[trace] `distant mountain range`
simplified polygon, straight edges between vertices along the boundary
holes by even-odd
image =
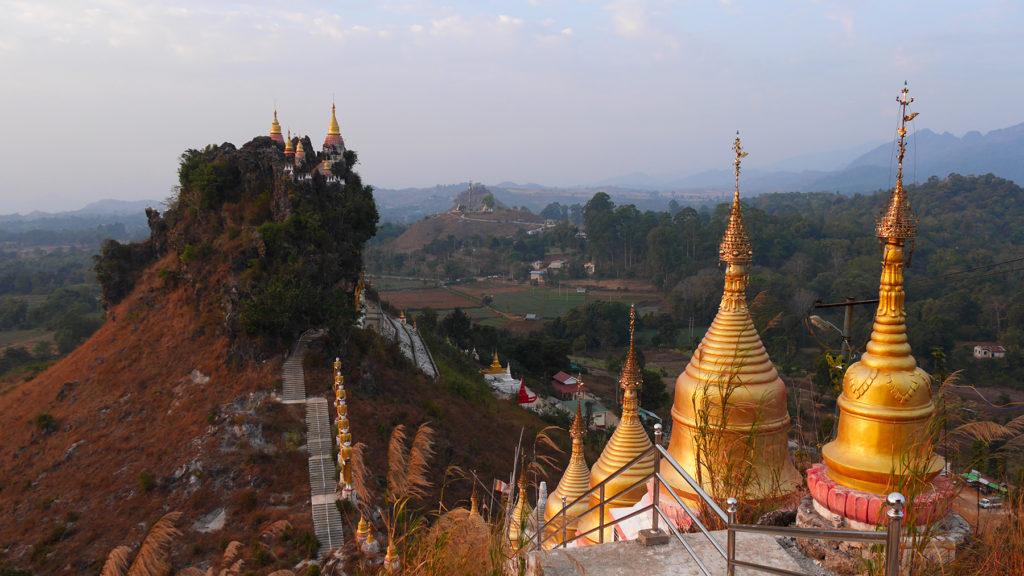
[[[12,214],[0,215],[0,223],[19,222],[26,222],[56,218],[104,216],[140,216],[145,220],[144,213],[146,207],[153,207],[159,210],[163,211],[163,202],[154,200],[126,200],[104,199],[93,202],[78,210],[55,212],[48,212],[34,211],[27,214]]]
[[[969,132],[961,138],[947,132],[939,134],[926,128],[910,135],[905,181],[925,181],[931,176],[945,177],[952,173],[981,175],[988,173],[1017,182],[1024,182],[1024,122],[1011,127],[992,131],[984,135],[976,131]],[[847,194],[867,193],[892,186],[895,178],[895,146],[889,141],[861,154],[837,170],[744,170],[743,189],[753,194],[796,191],[829,191]],[[733,173],[729,170],[714,170],[677,178],[658,178],[638,173],[613,178],[597,184],[647,189],[670,190],[705,189],[729,190],[733,187]]]
[[[733,173],[728,170],[718,170],[677,177],[632,173],[580,187],[554,188],[536,184],[523,185],[507,182],[487,186],[504,204],[527,207],[536,212],[551,202],[566,204],[585,203],[596,191],[606,191],[617,204],[631,203],[642,209],[664,209],[670,200],[675,199],[680,203],[698,206],[722,202],[733,187]],[[805,192],[828,191],[846,194],[867,193],[892,187],[895,177],[894,144],[889,142],[871,148],[865,152],[863,147],[817,154],[779,164],[779,170],[744,169],[743,190],[752,195],[773,192]],[[982,134],[974,130],[961,137],[923,129],[911,135],[909,156],[905,166],[905,182],[924,182],[932,175],[944,178],[951,173],[982,175],[988,173],[1020,183],[1024,182],[1024,122],[1011,127]],[[453,185],[399,190],[376,189],[375,193],[382,221],[414,221],[431,214],[447,210],[456,196],[467,189],[468,182]],[[808,166],[839,166],[837,170],[802,170],[792,169],[801,164]],[[854,158],[845,162],[840,158],[844,153]]]

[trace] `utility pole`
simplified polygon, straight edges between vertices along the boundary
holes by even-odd
[[[841,350],[843,357],[848,365],[850,363],[853,349],[850,340],[853,315],[853,306],[876,304],[880,301],[876,298],[867,300],[857,300],[852,297],[846,297],[844,302],[824,304],[820,299],[814,302],[813,308],[818,309],[844,307],[844,321],[841,333],[843,342]]]

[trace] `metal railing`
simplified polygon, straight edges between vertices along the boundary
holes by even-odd
[[[905,499],[898,491],[887,495],[887,530],[883,532],[866,532],[749,525],[736,523],[736,518],[739,502],[734,498],[727,498],[725,511],[662,447],[662,425],[655,424],[655,444],[570,503],[563,495],[561,511],[555,517],[539,526],[533,539],[523,546],[534,545],[538,551],[551,539],[560,535],[559,542],[554,547],[563,547],[597,531],[597,543],[605,542],[605,529],[646,513],[651,513],[651,530],[658,532],[661,520],[694,561],[705,576],[711,576],[711,572],[682,534],[660,504],[660,495],[662,487],[726,562],[728,576],[734,576],[737,566],[783,576],[805,576],[807,574],[736,559],[736,534],[741,532],[774,536],[867,542],[885,545],[884,576],[898,576],[900,572],[900,551]],[[711,515],[718,518],[726,527],[727,540],[724,548],[701,519],[701,515],[679,497],[660,472],[663,462],[668,463],[697,495]],[[655,479],[651,503],[624,516],[605,522],[606,502],[646,484],[651,479]],[[654,471],[606,498],[606,485],[653,453],[655,461]],[[570,520],[578,520],[594,511],[598,511],[599,521],[597,526],[567,539],[567,527]],[[587,500],[597,492],[599,503],[572,517],[568,517],[569,508]]]

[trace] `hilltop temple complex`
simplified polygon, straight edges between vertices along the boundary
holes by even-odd
[[[270,131],[270,138],[275,142],[284,144],[285,163],[284,168],[285,173],[294,179],[299,180],[308,179],[314,174],[320,173],[329,181],[341,181],[347,169],[345,165],[344,155],[346,151],[344,140],[340,133],[340,126],[337,120],[335,106],[332,102],[331,114],[327,133],[321,149],[322,160],[312,166],[307,165],[307,152],[301,138],[292,138],[290,130],[286,139],[283,135],[275,108]]]

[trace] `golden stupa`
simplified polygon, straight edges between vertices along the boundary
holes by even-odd
[[[586,499],[573,505],[572,502],[584,494],[590,487],[590,471],[585,461],[583,440],[586,431],[581,412],[582,399],[578,399],[576,415],[569,432],[572,440],[571,456],[566,469],[557,487],[548,497],[543,517],[547,523],[560,516],[563,506],[561,497],[565,497],[568,507],[565,518],[565,537],[570,538],[575,535],[579,517],[589,508]],[[550,524],[544,543],[544,548],[550,548],[561,544],[562,526],[560,520]]]
[[[270,138],[276,142],[283,142],[284,140],[282,133],[281,127],[278,121],[276,108],[275,107],[270,133]]]
[[[642,375],[636,356],[634,343],[635,331],[635,308],[630,309],[630,345],[620,379],[620,385],[623,392],[621,421],[590,472],[590,488],[595,487],[632,460],[653,446],[639,419],[639,394],[642,384]],[[613,520],[609,508],[630,507],[640,500],[647,490],[643,484],[628,491],[630,486],[653,472],[655,458],[652,452],[605,486],[605,508],[604,521],[606,525]],[[598,527],[600,522],[600,512],[596,508],[579,520],[577,534],[595,530],[582,538],[592,543],[600,542]],[[600,492],[596,491],[590,496],[588,509],[600,505]],[[605,527],[603,542],[612,542],[613,527]]]
[[[870,339],[860,360],[849,367],[843,381],[843,389],[837,403],[840,410],[837,438],[823,447],[823,457],[829,477],[844,486],[882,495],[901,486],[901,477],[914,473],[932,479],[945,464],[941,457],[934,455],[926,442],[929,422],[935,409],[931,396],[931,377],[915,363],[906,333],[903,281],[904,248],[916,235],[916,220],[911,211],[902,182],[906,126],[917,114],[908,114],[907,108],[912,101],[905,86],[899,99],[901,123],[898,132],[898,167],[896,185],[875,228],[883,250],[878,306]]]
[[[724,293],[715,319],[687,366],[677,379],[672,410],[673,427],[668,452],[709,494],[716,498],[767,499],[791,493],[800,485],[801,479],[789,457],[787,439],[790,421],[786,405],[786,389],[770,359],[753,324],[746,302],[749,268],[753,254],[749,238],[743,224],[739,196],[740,162],[744,156],[738,134],[734,143],[736,187],[728,223],[720,248],[720,261],[726,264]],[[697,493],[665,462],[660,470],[677,494],[691,503],[697,503]]]
[[[524,456],[522,461],[518,486],[518,497],[509,519],[508,539],[514,549],[519,548],[521,539],[525,539],[526,535],[525,531],[531,514],[531,508],[527,500],[526,475],[526,461]]]
[[[295,145],[293,140],[290,134],[290,130],[289,129],[287,138],[285,141],[285,156],[294,156],[295,152]]]
[[[498,355],[496,349],[493,354],[493,359],[491,365],[487,368],[481,371],[483,374],[492,375],[501,374],[506,372],[506,369],[501,366]]]

